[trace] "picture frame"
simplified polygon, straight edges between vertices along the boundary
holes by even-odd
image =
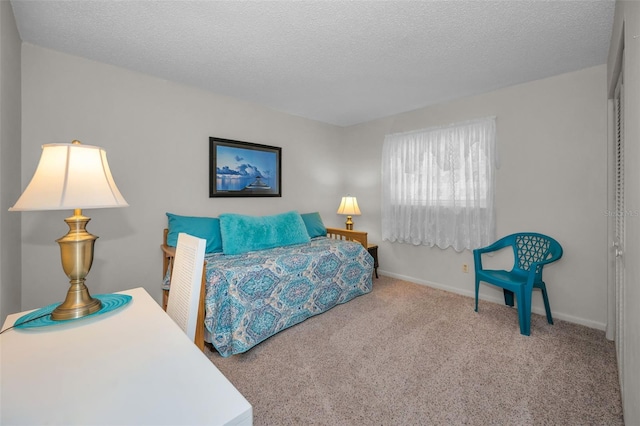
[[[281,148],[242,141],[213,137],[209,137],[209,181],[210,197],[281,197]]]

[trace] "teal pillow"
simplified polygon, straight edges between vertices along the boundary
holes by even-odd
[[[206,253],[211,253],[222,252],[222,241],[220,229],[220,220],[217,218],[181,216],[170,213],[166,213],[168,220],[168,228],[167,245],[174,247],[176,246],[179,233],[183,232],[194,236],[200,238],[206,239]]]
[[[227,213],[220,215],[220,227],[223,244],[223,253],[228,256],[258,250],[309,242],[310,238],[301,215],[295,211],[285,213],[269,216],[251,216]]]
[[[310,238],[313,238],[327,235],[327,230],[318,212],[311,213],[306,213],[301,215]]]

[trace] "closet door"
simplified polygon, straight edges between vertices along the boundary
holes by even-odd
[[[625,236],[625,225],[627,213],[625,209],[624,176],[624,100],[623,79],[621,73],[617,85],[614,100],[614,117],[615,129],[614,136],[615,186],[614,190],[615,198],[615,221],[613,247],[615,252],[615,340],[619,373],[621,393],[624,389],[623,383],[624,377],[624,311],[625,289],[625,260],[624,256]]]

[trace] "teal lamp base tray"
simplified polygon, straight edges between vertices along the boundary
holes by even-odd
[[[51,319],[51,312],[61,303],[55,303],[36,310],[20,317],[14,324],[13,328],[28,328],[52,326],[80,320],[93,317],[114,311],[124,306],[131,301],[133,296],[121,294],[102,294],[92,296],[102,302],[102,308],[94,313],[83,317],[65,320],[57,320],[55,321]]]

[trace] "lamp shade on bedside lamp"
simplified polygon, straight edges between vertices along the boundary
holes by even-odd
[[[346,225],[346,229],[351,230],[353,229],[352,215],[361,215],[360,209],[359,209],[356,197],[348,195],[349,196],[342,197],[342,200],[337,212],[336,214],[347,215]]]
[[[64,220],[69,225],[69,232],[63,237],[57,240],[60,246],[62,263],[64,271],[70,279],[71,286],[63,303],[56,308],[52,314],[53,320],[63,320],[79,318],[98,311],[101,307],[100,301],[91,297],[84,282],[93,262],[93,248],[96,237],[87,232],[85,228],[90,218],[82,215],[82,208],[99,208],[124,207],[129,206],[118,189],[111,174],[105,151],[99,147],[81,144],[78,140],[69,144],[43,144],[41,157],[35,173],[26,189],[10,211],[74,210],[74,215]]]

